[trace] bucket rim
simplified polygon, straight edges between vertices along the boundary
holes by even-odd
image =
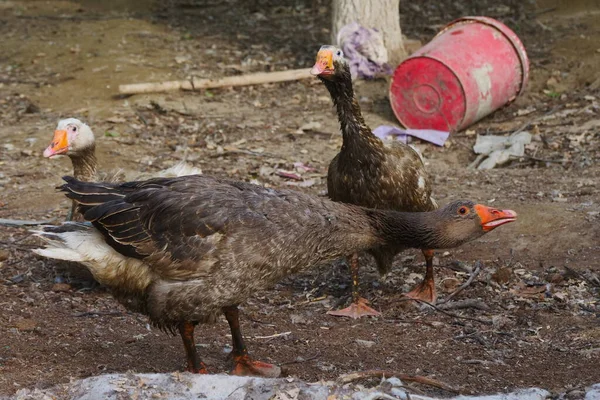
[[[519,91],[513,99],[509,99],[508,104],[512,103],[516,98],[524,93],[529,79],[529,59],[525,48],[521,40],[512,29],[502,22],[490,17],[480,16],[465,16],[454,20],[449,23],[436,34],[432,40],[436,38],[458,24],[463,23],[481,23],[489,26],[500,32],[511,44],[519,58],[521,66],[521,73],[522,73]]]

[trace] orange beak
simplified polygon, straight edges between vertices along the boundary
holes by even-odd
[[[512,210],[502,210],[489,207],[478,204],[474,206],[476,212],[480,218],[482,227],[485,232],[489,232],[499,226],[504,224],[516,221],[518,215]]]
[[[66,130],[56,130],[52,141],[49,146],[45,149],[43,153],[44,157],[51,157],[67,153],[68,149],[68,136]]]
[[[331,50],[320,50],[317,55],[316,61],[314,65],[310,71],[311,74],[317,76],[323,76],[332,75],[334,72],[333,59],[333,55]]]

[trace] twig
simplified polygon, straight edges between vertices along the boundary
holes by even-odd
[[[247,150],[229,150],[227,151],[222,152],[224,153],[210,155],[210,158],[214,158],[223,157],[231,155],[240,155],[240,154],[253,156],[258,157],[276,158],[281,159],[282,157],[269,153],[261,153],[253,151]]]
[[[104,312],[100,311],[90,311],[88,312],[83,312],[72,314],[72,317],[76,317],[97,316],[122,316],[123,314],[122,312],[114,311],[108,311]]]
[[[312,356],[307,358],[303,358],[300,360],[296,360],[282,363],[279,365],[288,365],[293,364],[302,363],[306,362],[311,361],[321,356],[321,353],[320,352]]]
[[[388,377],[395,377],[403,381],[419,383],[455,393],[460,393],[459,390],[449,385],[434,379],[422,376],[400,373],[388,370],[366,370],[368,371],[363,371],[346,374],[337,378],[343,384],[349,383],[356,380],[377,377],[377,378]]]
[[[548,116],[553,114],[561,108],[561,106],[556,106],[554,108],[542,115],[533,117],[530,119],[524,124],[519,128],[513,132],[510,136],[515,135],[523,131],[529,127],[531,125]]]
[[[225,398],[228,399],[236,392],[240,389],[244,387],[246,385],[240,385],[242,386],[238,386],[236,389],[229,393],[227,397]]]
[[[278,333],[273,335],[263,336],[255,336],[254,339],[271,339],[279,337],[291,335],[290,334],[293,332],[289,331],[288,332]]]
[[[439,308],[443,310],[458,309],[472,308],[479,309],[485,311],[489,311],[489,306],[482,301],[478,299],[466,299],[458,301],[446,303],[439,305]]]
[[[468,280],[462,285],[449,295],[438,303],[439,304],[447,303],[447,302],[461,292],[473,282],[474,280],[479,274],[481,270],[482,263],[479,261],[475,262],[475,267],[470,276]]]
[[[327,299],[327,297],[328,296],[324,295],[323,296],[311,299],[309,299],[299,303],[297,303],[298,306],[312,303],[321,301]]]
[[[479,318],[472,317],[462,316],[452,313],[445,311],[434,305],[433,304],[423,300],[414,298],[406,297],[403,301],[409,300],[414,301],[427,305],[431,307],[435,310],[450,317],[455,318],[475,321],[478,322],[488,325],[492,325],[492,321],[488,320],[484,320]]]

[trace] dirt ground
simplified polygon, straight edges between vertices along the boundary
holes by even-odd
[[[243,304],[242,326],[253,356],[283,365],[289,375],[310,381],[335,378],[343,373],[371,369],[384,369],[430,376],[470,392],[491,392],[536,385],[578,399],[584,386],[600,381],[600,186],[600,1],[489,1],[467,2],[414,0],[402,8],[403,33],[426,44],[445,23],[461,15],[488,15],[504,21],[522,38],[531,60],[531,79],[525,95],[465,131],[454,134],[443,149],[419,142],[434,180],[434,194],[441,204],[460,197],[516,210],[520,219],[458,249],[439,253],[436,277],[441,297],[466,281],[476,261],[484,262],[481,274],[455,300],[480,299],[479,306],[442,312],[410,306],[400,295],[421,279],[425,264],[417,251],[400,254],[391,273],[382,280],[368,258],[361,272],[361,290],[384,317],[351,321],[324,314],[348,299],[350,279],[347,268],[340,263],[287,279]],[[275,187],[289,187],[324,195],[327,165],[342,143],[328,93],[316,79],[241,88],[116,97],[118,84],[179,79],[190,76],[211,77],[311,66],[320,44],[327,43],[330,13],[327,1],[149,0],[0,1],[0,218],[62,220],[70,203],[53,189],[71,169],[67,159],[49,161],[41,156],[59,119],[72,116],[86,120],[96,132],[101,169],[152,172],[184,159],[210,174],[252,180]],[[32,255],[30,249],[40,244],[23,228],[0,228],[0,395],[8,395],[23,387],[47,387],[57,383],[108,372],[165,372],[183,370],[184,354],[180,339],[149,328],[144,317],[127,312],[74,265],[49,261]],[[469,170],[476,134],[508,134],[522,128],[535,136],[524,157],[492,171]],[[227,372],[228,326],[223,322],[197,328],[197,346],[213,372]],[[356,88],[369,125],[395,124],[387,96],[387,81],[357,82]],[[295,161],[312,166],[316,171],[302,172],[303,181],[286,180],[277,171],[293,171]],[[311,130],[298,130],[309,121],[321,123]]]

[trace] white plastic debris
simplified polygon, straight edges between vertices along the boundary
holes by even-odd
[[[600,383],[596,384],[595,384],[588,388],[585,396],[585,400],[600,400]]]
[[[325,399],[333,395],[337,398],[360,399],[392,399],[439,400],[441,399],[412,393],[407,396],[401,381],[394,378],[389,378],[376,387],[367,388],[359,384],[338,384],[331,382],[306,383],[296,379],[270,379],[221,375],[198,375],[186,373],[142,374],[125,373],[123,374],[109,374],[77,380],[45,389],[22,389],[6,400],[54,399],[91,400],[114,400],[126,398],[135,398],[142,400],[159,398],[163,400],[186,399],[239,400],[243,399],[264,400],[294,400],[299,399],[310,400]],[[444,400],[545,400],[551,395],[548,391],[538,388],[527,388],[508,393],[490,395],[450,397]],[[600,383],[589,388],[585,400],[596,400],[600,391]]]
[[[476,154],[487,156],[477,167],[478,170],[491,169],[507,162],[512,158],[516,158],[524,156],[525,152],[525,146],[531,142],[532,136],[529,132],[520,132],[507,137],[490,135],[483,136],[478,135],[473,149]]]

